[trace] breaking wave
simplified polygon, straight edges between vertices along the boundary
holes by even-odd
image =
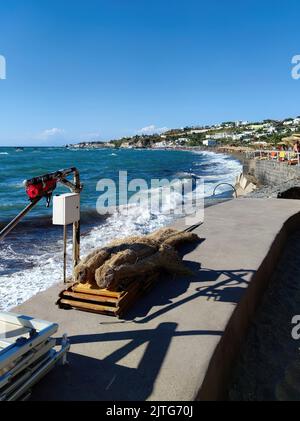
[[[2,244],[0,248],[0,293],[1,299],[0,310],[8,310],[22,303],[34,295],[62,281],[62,228],[51,226],[51,217],[36,216],[33,220],[24,221]],[[125,215],[120,205],[118,211],[100,218],[93,209],[83,208],[82,222],[81,255],[87,254],[92,248],[101,246],[114,239],[136,234],[146,234],[156,229],[170,224],[174,219],[174,215],[166,214],[153,210],[147,206],[130,205]],[[241,171],[241,165],[238,161],[223,154],[217,154],[209,152],[192,152],[192,163],[189,169],[172,173],[179,180],[192,178],[205,180],[204,192],[200,189],[195,193],[211,200],[214,188],[220,183],[234,183],[236,177]],[[171,209],[175,209],[182,200],[182,196],[172,190],[165,203]],[[223,185],[218,188],[217,194],[221,197],[230,197],[232,193],[228,185]],[[67,252],[69,258],[68,263],[68,272],[71,273],[71,254],[72,244],[70,230]],[[154,194],[154,190],[147,190],[146,194]]]

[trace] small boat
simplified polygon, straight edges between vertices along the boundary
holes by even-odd
[[[19,152],[24,151],[24,148],[22,147],[18,147],[14,149],[16,150],[14,151]]]
[[[6,312],[0,312],[0,401],[6,401],[25,400],[29,398],[31,387],[39,381],[55,364],[60,359],[66,360],[66,354],[70,347],[68,340],[64,337],[60,350],[55,350],[56,340],[50,336],[57,332],[58,324],[32,318],[33,317]]]

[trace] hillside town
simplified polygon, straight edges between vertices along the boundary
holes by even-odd
[[[193,126],[167,130],[160,134],[159,133],[136,135],[108,141],[95,141],[91,140],[73,144],[65,145],[69,148],[146,148],[159,149],[189,147],[205,147],[239,146],[253,148],[261,148],[276,147],[280,144],[286,141],[299,139],[300,133],[300,116],[293,118],[287,118],[281,121],[269,119],[258,122],[240,121],[232,122],[230,121],[210,126]]]

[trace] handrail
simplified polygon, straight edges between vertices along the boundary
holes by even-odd
[[[279,162],[296,160],[297,161],[297,165],[300,165],[300,152],[296,152],[291,150],[288,151],[284,150],[270,150],[260,149],[258,150],[248,151],[247,154],[248,157],[252,157],[254,158],[258,157],[261,159],[266,159],[271,161],[275,161],[275,160]]]
[[[213,196],[215,196],[215,192],[217,188],[221,185],[227,185],[231,187],[234,191],[237,199],[237,197],[238,197],[236,188],[231,184],[226,182],[221,182],[223,183],[220,183],[216,186],[215,187],[213,191]]]

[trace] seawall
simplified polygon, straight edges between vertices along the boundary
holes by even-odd
[[[292,166],[282,162],[263,160],[245,159],[243,163],[243,171],[245,175],[249,175],[254,177],[262,185],[278,185],[284,182],[292,180],[296,178],[300,177],[300,166]]]

